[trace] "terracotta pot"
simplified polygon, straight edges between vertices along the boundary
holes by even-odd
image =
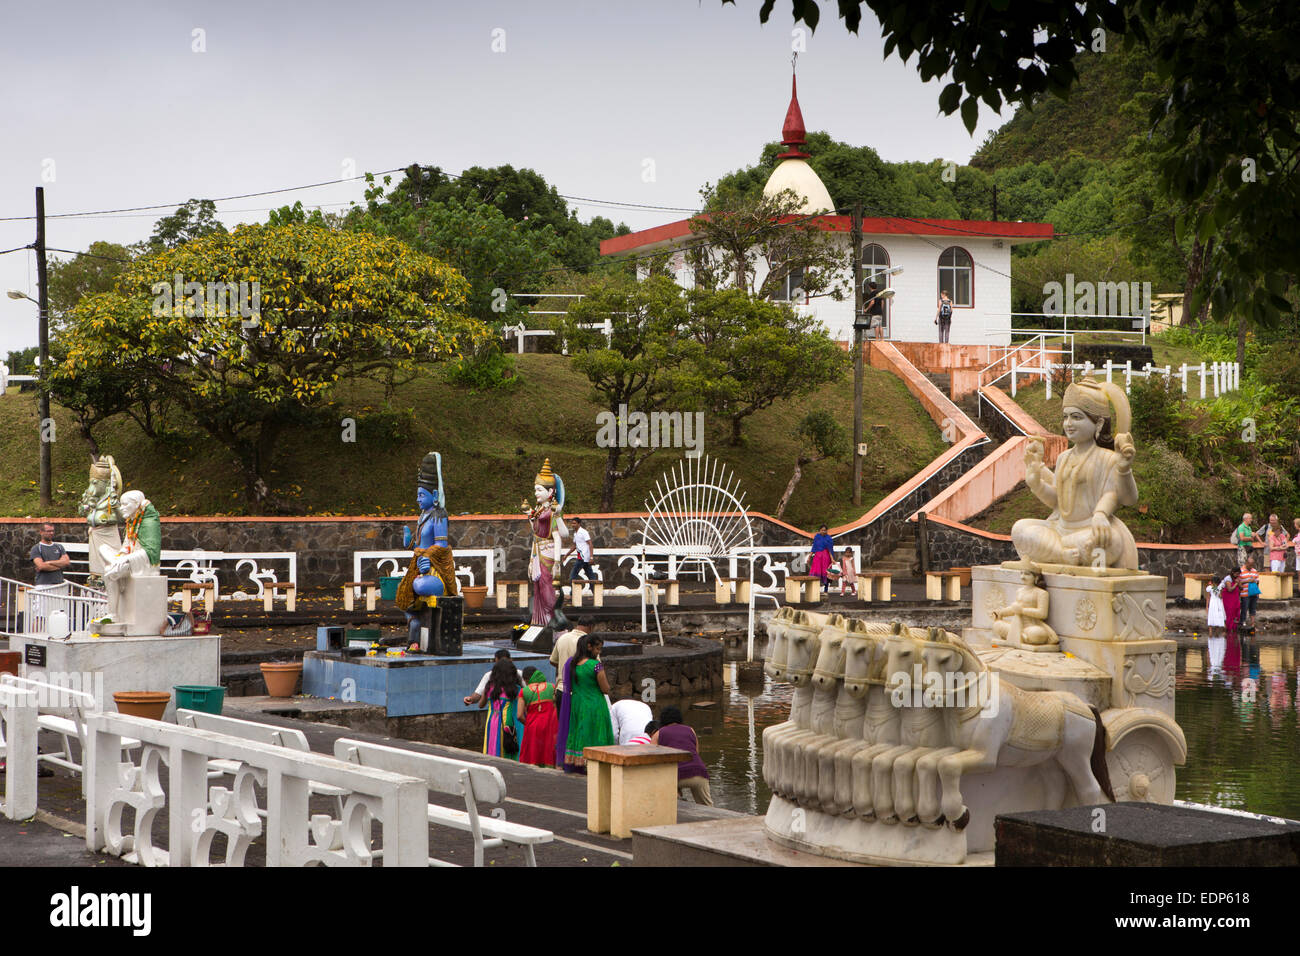
[[[264,663],[260,664],[268,696],[278,698],[289,698],[294,696],[303,666],[301,661],[284,663]]]
[[[485,586],[463,586],[459,589],[465,600],[465,607],[468,609],[480,609],[483,607],[488,588]]]
[[[0,673],[8,673],[15,676],[19,676],[21,658],[21,652],[15,651],[5,651],[0,653]]]
[[[125,692],[114,692],[113,697],[119,714],[143,717],[157,720],[161,720],[172,695],[168,692],[129,691]]]

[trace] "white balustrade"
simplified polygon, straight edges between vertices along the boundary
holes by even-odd
[[[1199,379],[1200,398],[1215,397],[1240,389],[1240,366],[1234,362],[1201,363],[1197,365],[1183,365],[1176,370],[1170,365],[1161,367],[1146,363],[1142,369],[1133,369],[1130,361],[1121,364],[1108,361],[1103,365],[1095,368],[1105,372],[1107,382],[1112,380],[1113,372],[1123,371],[1125,375],[1124,385],[1126,392],[1130,391],[1132,379],[1162,376],[1167,380],[1179,378],[1184,395],[1188,393],[1188,375],[1196,375]],[[1048,368],[1052,371],[1067,369],[1087,375],[1095,369],[1091,364],[1051,363]],[[1046,398],[1050,399],[1052,394],[1049,374]]]
[[[86,844],[92,851],[104,851],[147,866],[206,866],[214,836],[227,836],[226,866],[242,866],[250,843],[265,833],[267,866],[370,866],[374,858],[371,842],[372,820],[381,823],[385,866],[424,867],[428,860],[427,783],[412,777],[373,768],[359,767],[323,754],[305,753],[212,732],[114,713],[89,716],[86,764]],[[342,818],[311,813],[308,799],[313,781],[345,791]],[[208,762],[214,758],[239,762],[233,789],[208,784]],[[136,738],[144,744],[139,764],[120,760],[121,738]],[[167,822],[167,848],[153,844],[152,823],[165,810]],[[266,788],[266,824],[258,814],[257,787]],[[134,831],[122,833],[123,810],[134,810]],[[167,767],[167,788],[162,787],[163,764]]]
[[[385,576],[403,576],[412,554],[411,547],[399,550],[353,551],[353,580],[358,581]],[[499,549],[465,549],[452,547],[458,580],[465,579],[470,586],[475,586],[478,570],[481,566],[489,595],[495,592],[495,575],[504,569],[504,558]],[[363,572],[370,568],[374,569],[370,577],[366,577]]]
[[[0,721],[4,721],[0,733],[0,755],[6,762],[3,815],[12,820],[24,820],[33,816],[37,809],[38,744],[37,697],[35,689],[10,683],[0,684]]]

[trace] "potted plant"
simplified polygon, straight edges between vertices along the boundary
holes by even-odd
[[[168,692],[134,691],[125,691],[112,694],[119,714],[143,717],[152,719],[161,720],[172,695]]]
[[[301,660],[290,662],[266,662],[260,664],[268,696],[276,698],[289,698],[294,696],[303,667]]]
[[[483,607],[488,588],[485,586],[461,586],[459,589],[464,598],[466,609],[479,609]]]

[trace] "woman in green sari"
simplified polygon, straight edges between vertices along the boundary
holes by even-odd
[[[586,773],[583,752],[585,747],[613,745],[615,741],[606,695],[610,692],[608,678],[599,659],[604,640],[593,635],[588,635],[579,641],[577,649],[567,665],[565,682],[566,690],[561,715],[561,732],[566,742],[564,760],[566,772]]]

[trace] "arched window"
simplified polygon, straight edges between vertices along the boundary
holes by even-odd
[[[870,243],[863,248],[862,259],[862,272],[864,283],[875,280],[882,289],[889,286],[889,277],[879,274],[891,269],[890,261],[887,251],[877,243]]]
[[[955,307],[973,307],[973,261],[969,253],[960,247],[954,246],[946,249],[940,255],[938,265],[938,283],[940,292],[947,291]]]

